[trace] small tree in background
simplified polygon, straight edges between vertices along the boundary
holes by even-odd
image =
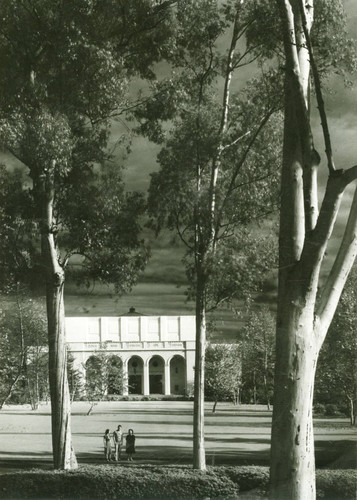
[[[74,367],[74,358],[68,346],[67,347],[67,372],[69,388],[70,397],[71,403],[75,400],[80,400],[83,395],[84,389],[84,383],[82,371]]]
[[[349,416],[351,425],[356,425],[357,401],[357,338],[356,334],[357,314],[357,269],[350,275],[343,292],[333,320],[328,332],[318,360],[316,376],[315,397],[315,402],[325,404],[328,411],[344,410]]]
[[[213,398],[214,404],[211,412],[215,413],[218,401],[222,401],[230,399],[236,404],[238,403],[241,384],[241,357],[240,346],[233,344],[208,344],[206,348],[205,394],[205,397]]]
[[[42,337],[40,338],[31,339],[30,345],[28,351],[27,362],[25,368],[25,375],[28,398],[32,409],[35,410],[38,408],[40,402],[44,400],[48,402],[49,396],[48,363],[48,352],[47,337],[46,324],[44,321],[44,328]],[[45,315],[43,317],[45,322]]]
[[[264,401],[270,411],[271,399],[273,392],[274,367],[275,359],[275,335],[276,321],[274,316],[266,305],[250,312],[245,326],[243,329],[241,338],[242,352],[242,390],[252,392],[254,405],[259,401]]]
[[[2,315],[0,319],[0,409],[16,391],[22,402],[30,401],[32,409],[37,409],[41,395],[46,393],[46,388],[48,384],[48,376],[47,365],[48,359],[46,347],[47,337],[46,317],[44,309],[36,300],[28,299],[23,288],[18,284],[14,284],[15,290],[8,288],[10,294],[4,297]]]
[[[107,352],[105,343],[100,350],[93,352],[93,354],[87,361],[85,367],[86,376],[85,377],[84,392],[86,400],[90,403],[90,407],[86,415],[90,415],[95,405],[102,401],[107,396],[109,388],[114,394],[122,394],[124,388],[127,382],[124,376],[122,363],[112,362],[112,358],[115,358]]]

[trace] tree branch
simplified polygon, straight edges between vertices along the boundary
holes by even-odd
[[[353,200],[351,206],[349,216],[342,241],[332,268],[322,291],[321,297],[316,312],[320,325],[320,335],[318,340],[322,344],[326,334],[329,325],[333,317],[344,286],[357,254],[357,188],[356,186]]]
[[[185,246],[191,251],[194,252],[195,250],[195,248],[191,245],[190,245],[188,241],[185,237],[184,234],[187,229],[188,228],[185,228],[181,231],[179,220],[180,216],[178,212],[176,212],[175,215],[175,222],[176,230],[180,239]]]
[[[343,178],[342,171],[334,171],[329,177],[327,184],[326,189],[319,216],[315,228],[310,234],[306,235],[300,261],[303,276],[305,277],[307,286],[311,287],[311,292],[316,294],[319,279],[319,275],[323,258],[325,254],[326,248],[334,227],[336,219],[340,206],[343,193],[345,188]]]
[[[237,164],[230,181],[230,183],[225,195],[218,213],[217,219],[215,227],[215,233],[218,234],[219,229],[223,216],[224,209],[227,202],[235,186],[235,182],[239,172],[244,163],[260,132],[268,121],[271,116],[275,110],[275,106],[271,107],[267,113],[262,120],[254,133],[251,138],[241,158]]]
[[[247,132],[237,138],[231,143],[226,145],[221,149],[221,153],[227,149],[235,145],[241,140],[245,138],[247,136],[251,134],[251,131],[247,131]]]
[[[308,28],[306,14],[304,4],[304,0],[298,0],[298,2],[302,19],[302,25],[305,37],[307,49],[309,53],[310,63],[312,71],[316,94],[323,132],[325,144],[325,149],[328,165],[329,172],[335,170],[334,160],[333,159],[331,142],[329,130],[321,88],[321,83],[316,63],[314,57],[309,30]]]
[[[279,7],[281,12],[281,16],[284,20],[283,27],[285,56],[286,54],[287,71],[286,78],[292,93],[291,97],[293,102],[288,104],[292,106],[294,118],[297,122],[297,139],[300,138],[300,144],[302,157],[304,214],[304,227],[305,233],[309,233],[315,227],[317,219],[318,213],[317,184],[316,180],[317,168],[320,162],[320,157],[314,147],[313,137],[310,124],[308,94],[309,83],[310,65],[305,53],[298,52],[298,48],[303,48],[302,32],[305,30],[305,37],[309,36],[310,24],[308,27],[305,9],[304,12],[304,18],[302,18],[300,11],[294,13],[289,0],[279,0]],[[299,38],[299,44],[297,38]]]
[[[354,166],[344,171],[343,172],[343,178],[346,186],[352,182],[357,179],[357,165]]]
[[[222,103],[222,110],[220,126],[218,134],[219,142],[216,155],[212,162],[210,185],[210,197],[209,201],[210,213],[210,226],[212,248],[214,252],[215,247],[217,231],[214,221],[216,209],[216,195],[217,181],[221,164],[222,153],[225,148],[223,145],[224,136],[227,130],[229,110],[230,93],[230,89],[233,72],[234,71],[233,60],[239,33],[238,23],[239,11],[237,6],[235,16],[231,41],[227,57],[225,73],[224,89]]]

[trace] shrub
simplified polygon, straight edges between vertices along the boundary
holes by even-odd
[[[139,499],[191,499],[231,497],[238,495],[238,487],[225,476],[218,475],[214,469],[206,472],[196,471],[189,467],[180,468],[139,466],[125,467],[106,465],[82,467],[75,471],[28,471],[20,473],[5,474],[1,477],[0,498],[41,498],[72,499],[79,498],[102,499],[120,499],[124,500]]]
[[[343,416],[343,412],[342,414],[341,411],[338,405],[336,404],[329,403],[325,405],[325,415],[329,417],[334,417]]]
[[[260,466],[245,466],[237,467],[231,466],[229,467],[220,467],[220,470],[224,471],[228,478],[238,485],[240,491],[250,491],[260,489],[258,490],[264,491],[268,489],[269,481],[269,468]]]
[[[317,494],[317,499],[336,500],[346,499],[353,500],[356,498],[357,470],[347,470],[317,470],[316,474]]]
[[[326,412],[326,408],[325,404],[321,403],[315,403],[313,407],[313,411],[315,417],[317,415],[321,416],[324,416]]]
[[[239,491],[252,492],[252,498],[265,498],[269,480],[268,468],[257,466],[226,466],[209,467],[206,472],[195,470],[188,466],[174,467],[166,466],[132,465],[128,467],[109,465],[83,466],[74,471],[48,471],[38,470],[10,473],[0,476],[0,498],[13,499],[25,498],[86,499],[127,500],[142,499],[165,500],[169,498],[176,500],[197,500],[205,498],[237,498]],[[329,500],[355,500],[357,470],[317,470],[317,498]]]

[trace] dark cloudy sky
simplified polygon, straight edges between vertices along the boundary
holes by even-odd
[[[193,313],[193,304],[185,303],[184,271],[181,261],[183,249],[171,235],[164,234],[155,242],[151,234],[153,250],[152,258],[139,284],[130,295],[123,297],[117,303],[114,297],[108,296],[108,289],[98,288],[96,294],[79,296],[72,289],[68,289],[66,304],[68,314],[90,314],[94,315],[121,314],[134,305],[144,313],[171,314]],[[357,76],[354,77],[355,85],[353,89],[346,89],[336,77],[332,77],[329,83],[333,91],[325,96],[325,100],[337,168],[345,168],[357,164]],[[141,137],[134,137],[132,151],[128,159],[125,174],[128,189],[146,192],[150,181],[150,173],[158,169],[155,157],[160,148]],[[347,216],[347,210],[352,194],[352,187],[347,190],[336,230],[333,234],[328,254],[333,255],[342,234],[343,223]],[[319,180],[322,191],[326,178],[323,153],[324,148],[318,114],[314,109],[312,119],[316,147],[323,158]],[[344,4],[348,17],[348,25],[350,36],[357,38],[357,0],[345,0]],[[236,328],[227,312],[223,310],[218,321],[223,328],[230,330],[232,336]],[[253,73],[255,68],[249,68],[234,85],[237,90]],[[121,124],[113,124],[113,142],[121,129]],[[9,166],[14,163],[12,158],[6,155],[6,162]]]
[[[347,168],[357,163],[357,75],[354,76],[355,86],[351,89],[346,89],[343,83],[338,77],[332,76],[328,82],[331,91],[324,96],[331,135],[334,156],[337,168]],[[133,143],[133,150],[128,162],[128,166],[126,170],[126,180],[129,189],[138,189],[146,191],[150,181],[150,173],[158,169],[155,157],[160,148],[141,137],[135,137]],[[182,272],[180,260],[182,252],[177,245],[169,245],[169,238],[166,236],[154,244],[153,258],[145,274],[145,279],[167,282],[171,273],[178,278]],[[315,105],[312,114],[312,122],[316,146],[321,155],[322,159],[319,176],[319,181],[321,193],[325,184],[327,171],[324,154],[324,146],[319,117]],[[333,255],[342,234],[343,223],[347,216],[347,211],[352,194],[354,185],[346,191],[340,215],[336,229],[332,236],[329,248],[329,255]],[[357,0],[344,0],[345,8],[348,14],[348,25],[350,36],[357,37]],[[253,67],[249,67],[244,73],[240,72],[238,81],[232,83],[237,91],[242,85],[255,71]]]

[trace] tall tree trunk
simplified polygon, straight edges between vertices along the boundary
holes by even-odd
[[[313,329],[313,319],[310,308],[305,305],[293,274],[287,284],[290,294],[285,296],[285,300],[280,301],[278,310],[274,394],[271,458],[271,494],[273,499],[298,499],[305,500],[315,498],[315,477],[312,408],[314,378],[318,352]]]
[[[355,415],[354,402],[353,398],[347,395],[348,403],[349,401],[350,419],[350,423],[351,425],[355,425]]]
[[[279,285],[276,342],[276,352],[273,415],[271,445],[271,464],[270,475],[272,499],[311,500],[315,498],[315,467],[312,419],[312,405],[314,378],[318,349],[315,341],[314,322],[314,302],[316,290],[315,273],[304,272],[301,258],[305,241],[305,229],[303,183],[303,158],[300,132],[294,106],[289,106],[294,100],[293,84],[287,75],[286,94],[285,128],[279,246],[280,250],[279,263]]]
[[[266,402],[268,411],[270,411],[270,400],[268,386],[267,382],[267,378],[266,374],[264,374],[263,379],[264,386],[265,392]]]
[[[256,378],[256,372],[254,369],[253,374],[253,402],[255,406],[257,403],[257,395]]]
[[[53,461],[55,469],[72,469],[77,468],[77,462],[72,445],[71,433],[70,400],[67,373],[64,301],[64,287],[65,277],[64,270],[60,264],[58,251],[56,245],[54,232],[55,228],[53,214],[53,202],[54,198],[53,179],[55,165],[52,165],[45,175],[34,176],[34,194],[41,218],[41,257],[45,269],[49,351],[49,375],[51,406]]]
[[[77,462],[72,445],[71,432],[71,423],[70,400],[69,389],[67,377],[65,333],[64,322],[65,317],[64,312],[64,302],[63,298],[64,280],[63,274],[57,273],[51,279],[47,281],[46,288],[49,345],[49,374],[51,405],[53,459],[55,469],[72,469],[77,468]]]
[[[279,280],[274,393],[271,451],[271,494],[273,499],[314,500],[316,496],[314,450],[312,419],[312,403],[317,357],[336,309],[343,288],[357,253],[357,189],[354,196],[344,234],[330,272],[324,284],[320,280],[321,267],[335,222],[345,187],[357,177],[357,166],[345,170],[335,170],[332,155],[332,151],[318,73],[311,48],[310,32],[313,16],[313,0],[307,3],[302,0],[277,0],[280,10],[286,63],[285,72],[285,105],[284,146],[281,197],[279,245]],[[309,118],[309,105],[307,101],[310,63],[311,65],[324,135],[329,175],[320,211],[317,204],[316,167],[320,159],[314,148]]]
[[[193,466],[195,469],[206,470],[205,446],[204,441],[204,392],[205,362],[206,327],[205,308],[204,279],[200,272],[197,273],[196,302],[196,343],[195,352],[194,401],[193,443]]]
[[[35,388],[34,386],[35,399],[33,407],[34,410],[38,409],[39,405],[39,401],[40,397],[39,392],[39,375],[37,369],[38,371],[38,363],[37,366],[35,377]]]

